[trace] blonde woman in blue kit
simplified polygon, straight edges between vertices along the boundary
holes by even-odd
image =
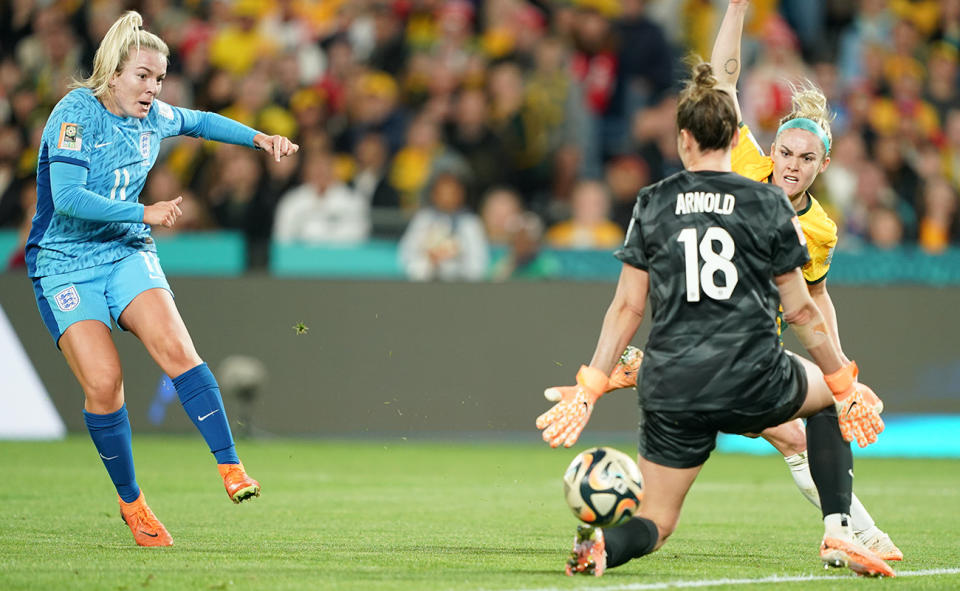
[[[118,493],[122,517],[140,546],[172,546],[172,537],[149,508],[136,481],[120,360],[111,335],[111,322],[137,336],[163,371],[172,378],[182,405],[206,441],[217,462],[228,496],[235,503],[260,495],[260,484],[247,475],[238,457],[216,379],[199,356],[178,311],[157,255],[149,226],[173,227],[181,213],[181,197],[145,206],[137,201],[164,137],[187,135],[264,150],[276,159],[295,153],[299,147],[286,137],[266,135],[220,115],[171,106],[157,99],[167,70],[169,48],[160,38],[144,29],[141,15],[128,11],[111,26],[96,52],[92,76],[79,82],[54,108],[43,131],[37,173],[37,209],[26,247],[26,260],[42,319],[85,393],[84,416],[89,433]]]

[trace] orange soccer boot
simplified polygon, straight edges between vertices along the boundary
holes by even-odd
[[[244,470],[242,463],[236,464],[218,464],[219,471],[223,479],[225,488],[230,499],[236,504],[255,496],[260,496],[261,487],[259,482],[249,477]]]
[[[565,572],[568,577],[577,574],[592,574],[597,577],[602,576],[606,568],[606,557],[604,537],[601,529],[586,525],[578,525],[573,548],[565,566]]]
[[[171,536],[146,503],[142,490],[139,497],[131,503],[127,503],[118,497],[122,519],[129,527],[137,544],[141,546],[170,546],[174,544]]]
[[[882,560],[889,561],[903,561],[903,553],[892,541],[890,536],[875,526],[869,530],[862,532],[855,532],[855,539],[867,548],[879,556]]]
[[[895,572],[878,556],[868,549],[858,543],[825,536],[820,547],[820,555],[825,567],[846,567],[863,576],[878,577],[876,576],[896,577]]]

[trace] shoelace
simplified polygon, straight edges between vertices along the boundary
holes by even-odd
[[[159,521],[146,504],[137,507],[132,517],[137,521],[139,525],[159,530]]]

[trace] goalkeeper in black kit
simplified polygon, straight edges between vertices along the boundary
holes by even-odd
[[[883,426],[880,401],[870,389],[857,381],[857,365],[844,359],[828,332],[823,316],[809,294],[800,269],[810,258],[795,210],[779,186],[752,181],[731,171],[731,151],[738,141],[738,119],[732,97],[718,87],[709,64],[699,63],[680,97],[677,111],[678,147],[685,170],[640,191],[624,245],[615,255],[624,263],[613,299],[607,311],[593,357],[577,374],[577,389],[536,420],[545,440],[554,446],[575,444],[598,398],[610,388],[610,374],[641,323],[649,296],[653,323],[640,370],[639,466],[645,482],[643,501],[636,515],[622,526],[604,529],[580,525],[566,574],[602,572],[659,549],[676,528],[684,498],[716,443],[717,432],[755,433],[798,417],[806,417],[810,468],[820,496],[825,528],[819,556],[826,565],[847,567],[864,576],[896,576],[883,560],[855,540],[849,521],[852,485],[852,454],[848,442],[855,438],[862,447],[875,441]],[[786,351],[780,345],[777,324],[777,304],[816,364]]]

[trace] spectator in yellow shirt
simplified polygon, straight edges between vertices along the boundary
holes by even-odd
[[[215,34],[210,45],[210,62],[212,66],[225,70],[236,76],[241,76],[249,72],[261,56],[272,55],[276,50],[276,45],[259,31],[257,26],[258,18],[262,16],[263,4],[252,0],[239,0],[234,4],[232,12],[234,20]]]
[[[555,224],[547,231],[546,240],[549,246],[556,248],[579,249],[611,249],[620,245],[624,238],[623,229],[609,219],[611,204],[611,197],[605,185],[601,181],[580,181],[574,189],[571,198],[571,219]]]

